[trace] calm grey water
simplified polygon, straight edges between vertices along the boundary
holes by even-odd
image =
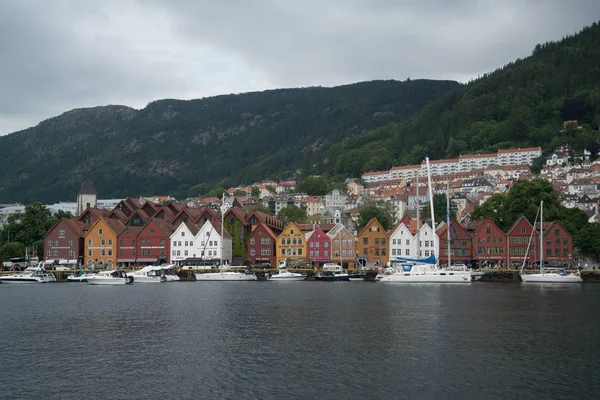
[[[86,398],[137,399],[440,399],[596,399],[600,390],[600,314],[598,310],[600,285],[537,285],[478,283],[467,285],[393,285],[347,282],[178,282],[174,283],[105,287],[76,283],[32,285],[0,285],[0,399],[82,399]]]

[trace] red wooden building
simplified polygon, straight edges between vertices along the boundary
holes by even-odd
[[[83,223],[76,219],[62,218],[48,231],[44,238],[44,255],[39,259],[50,260],[77,260],[80,264],[83,263],[84,251],[84,247],[83,236],[85,232]]]
[[[507,233],[507,267],[520,268],[523,263],[528,264],[533,263],[539,259],[538,252],[539,234],[534,229],[530,222],[522,215],[512,226]]]
[[[263,223],[252,225],[252,231],[249,236],[247,242],[247,254],[246,258],[249,263],[254,264],[269,263],[273,267],[277,267],[276,258],[276,242],[277,236],[269,226]]]
[[[555,221],[553,222],[544,223],[543,242],[543,255],[544,263],[557,266],[561,266],[572,263],[573,257],[573,237],[559,222]],[[540,228],[540,223],[536,226],[538,233]]]
[[[463,226],[458,221],[451,221],[450,228],[450,262],[452,265],[459,264],[463,264],[471,266],[473,261],[473,257],[471,237]],[[437,252],[440,264],[448,264],[448,225],[444,222],[438,228],[436,233],[439,239],[439,248]]]
[[[472,242],[474,259],[477,260],[480,267],[486,267],[503,266],[506,260],[507,254],[507,237],[503,230],[498,227],[491,218],[487,217],[482,221],[472,222]]]
[[[170,253],[170,237],[174,231],[173,226],[168,222],[161,219],[150,218],[143,228],[142,228],[137,237],[137,253],[136,264],[140,265],[149,264],[154,264],[168,261]]]
[[[318,268],[322,267],[325,263],[331,262],[332,258],[332,252],[331,239],[323,230],[319,225],[316,225],[312,231],[306,234],[307,257],[311,259],[316,267]]]

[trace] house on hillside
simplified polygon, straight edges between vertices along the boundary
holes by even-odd
[[[368,264],[374,264],[385,265],[389,260],[388,255],[389,245],[388,243],[389,237],[387,233],[376,218],[371,219],[357,235],[357,256]]]

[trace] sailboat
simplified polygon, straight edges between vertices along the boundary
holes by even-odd
[[[550,268],[544,266],[543,257],[543,238],[544,234],[543,217],[543,199],[540,203],[539,216],[540,214],[540,248],[539,261],[540,269],[539,273],[526,274],[523,270],[526,261],[524,261],[520,271],[520,275],[522,282],[529,283],[580,283],[583,281],[581,276],[571,273],[567,274],[564,268]],[[527,254],[529,250],[529,246],[527,247]]]
[[[246,268],[243,266],[236,267],[224,265],[223,261],[223,246],[225,234],[224,225],[224,215],[228,208],[225,202],[224,192],[221,209],[221,247],[220,251],[221,255],[220,260],[219,271],[215,272],[197,273],[194,274],[197,281],[251,281],[255,280],[254,274],[241,272],[237,269]]]
[[[425,259],[413,259],[402,257],[397,257],[393,274],[378,275],[376,281],[387,283],[468,283],[472,282],[470,269],[456,270],[439,268],[435,254]],[[429,164],[429,158],[426,156],[430,205],[433,231],[435,233],[435,221],[430,169]],[[450,265],[450,254],[448,254],[448,265]],[[419,239],[417,236],[417,244]]]

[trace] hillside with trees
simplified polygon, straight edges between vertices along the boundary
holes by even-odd
[[[521,60],[517,60],[450,93],[408,120],[383,126],[359,137],[347,139],[331,147],[328,158],[336,161],[333,170],[334,174],[357,176],[367,171],[384,170],[393,166],[420,163],[426,155],[433,159],[456,157],[461,154],[494,152],[503,148],[541,146],[545,155],[566,142],[581,152],[585,148],[595,153],[600,147],[600,25],[595,23],[576,34],[560,41],[536,45],[531,56]],[[578,121],[564,127],[563,121]]]
[[[17,202],[73,200],[82,181],[90,178],[103,198],[149,195],[168,193],[180,198],[202,194],[220,186],[225,187],[243,183],[248,184],[268,178],[283,179],[314,170],[327,171],[335,160],[326,158],[331,145],[390,123],[398,122],[422,109],[436,99],[460,86],[456,81],[415,80],[403,82],[389,80],[366,82],[330,88],[317,87],[273,90],[235,95],[226,95],[187,101],[169,99],[152,102],[140,111],[120,105],[73,110],[45,121],[34,127],[0,138],[0,203]]]

